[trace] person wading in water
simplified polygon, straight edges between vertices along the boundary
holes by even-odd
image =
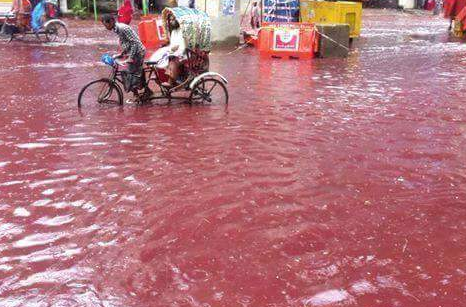
[[[130,0],[125,0],[123,5],[122,5],[118,11],[118,21],[119,23],[123,23],[128,25],[130,24],[132,20],[133,10]]]
[[[257,3],[258,2],[254,2],[251,11],[251,19],[250,21],[252,29],[259,29],[260,27],[260,9]]]
[[[115,32],[118,36],[122,52],[114,57],[115,59],[127,57],[125,61],[128,65],[128,68],[124,75],[125,79],[124,82],[126,92],[132,91],[136,100],[140,103],[152,95],[152,91],[147,87],[143,70],[144,59],[146,50],[136,32],[129,26],[125,24],[116,22],[114,17],[111,15],[104,15],[102,18],[102,22],[106,29]],[[138,91],[144,87],[144,94],[140,97]]]

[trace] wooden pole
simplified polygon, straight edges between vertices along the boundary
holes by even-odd
[[[240,26],[241,27],[243,23],[243,21],[248,12],[248,10],[252,0],[249,0],[249,1],[246,8],[244,13],[241,19]]]

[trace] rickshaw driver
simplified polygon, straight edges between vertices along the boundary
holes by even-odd
[[[128,65],[126,76],[124,81],[126,90],[132,92],[137,100],[140,100],[138,90],[144,86],[144,91],[143,98],[152,95],[152,91],[146,85],[143,67],[146,50],[136,32],[128,25],[116,22],[115,18],[111,15],[104,15],[102,18],[102,22],[106,29],[114,32],[118,35],[121,48],[122,48],[122,53],[113,57],[116,58],[128,57],[125,61]]]
[[[21,33],[25,32],[29,24],[30,19],[29,16],[31,12],[32,8],[31,4],[29,0],[14,0],[12,3],[12,7],[10,11],[11,14],[15,16],[16,21],[16,25]]]

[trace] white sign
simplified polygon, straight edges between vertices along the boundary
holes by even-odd
[[[299,49],[299,29],[275,29],[274,32],[274,40],[273,49],[277,51],[298,51]]]

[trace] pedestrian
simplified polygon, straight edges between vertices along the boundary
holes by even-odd
[[[29,16],[32,10],[31,4],[29,0],[15,0],[12,2],[12,6],[10,12],[11,13],[15,16],[16,20],[16,25],[21,33],[25,32],[28,26],[29,22]]]
[[[434,10],[436,1],[434,0],[427,0],[425,4],[425,9],[430,11],[433,10]]]
[[[439,15],[441,10],[443,6],[443,0],[435,0],[435,7],[434,5],[433,15]]]
[[[130,0],[125,0],[123,4],[118,11],[118,21],[119,23],[123,23],[128,25],[130,24],[132,20],[133,10]]]
[[[133,92],[135,99],[139,102],[141,102],[138,91],[144,87],[144,91],[143,98],[152,93],[145,84],[145,78],[143,68],[144,59],[146,50],[137,34],[129,25],[116,22],[115,17],[111,15],[107,14],[102,16],[102,22],[106,29],[110,31],[114,31],[118,36],[120,45],[122,52],[119,54],[114,56],[115,59],[127,57],[125,61],[129,66],[123,75],[125,88],[126,92]]]
[[[253,5],[251,11],[251,26],[253,30],[257,28],[260,28],[260,10],[258,5],[257,2],[253,2]]]

